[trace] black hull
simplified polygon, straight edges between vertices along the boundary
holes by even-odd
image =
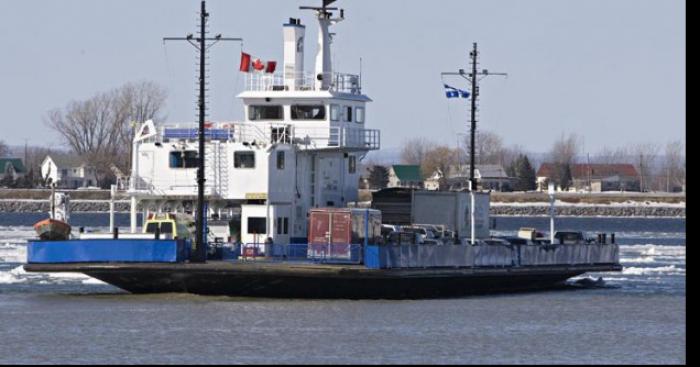
[[[249,264],[233,266],[226,264],[186,265],[125,265],[25,265],[28,271],[65,271],[81,272],[135,294],[172,293],[189,293],[201,295],[219,295],[242,297],[337,299],[402,299],[447,298],[479,294],[539,290],[561,287],[566,279],[591,271],[620,271],[620,265],[612,265],[577,267],[549,267],[509,269],[428,269],[394,270],[372,270],[359,267],[307,266]]]

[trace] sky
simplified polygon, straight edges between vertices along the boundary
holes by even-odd
[[[585,151],[592,154],[605,146],[614,147],[643,142],[661,143],[686,139],[686,9],[683,0],[450,0],[428,1],[402,0],[339,0],[335,5],[345,9],[346,20],[334,27],[333,61],[336,72],[362,73],[363,90],[373,101],[367,109],[367,126],[382,131],[382,148],[387,151],[397,150],[409,139],[421,137],[455,147],[468,131],[468,100],[446,99],[442,82],[469,90],[466,81],[457,77],[441,78],[441,72],[468,69],[469,51],[475,41],[481,50],[480,69],[509,73],[507,78],[492,76],[482,81],[478,129],[498,133],[507,145],[520,145],[530,152],[546,152],[561,134],[576,133],[583,138]],[[199,0],[28,0],[18,1],[0,0],[0,108],[0,139],[11,145],[61,146],[60,136],[46,127],[44,120],[48,111],[134,81],[153,80],[168,90],[166,113],[169,122],[187,122],[196,120],[196,51],[187,43],[162,43],[162,37],[179,37],[197,31]],[[312,70],[316,49],[317,25],[312,13],[297,9],[301,5],[319,5],[321,0],[276,0],[240,1],[209,0],[210,30],[228,37],[243,37],[244,43],[221,43],[213,47],[210,56],[210,121],[242,120],[243,105],[234,97],[243,90],[243,76],[238,70],[241,50],[265,59],[282,61],[282,25],[291,17],[299,17],[307,25],[306,68]]]

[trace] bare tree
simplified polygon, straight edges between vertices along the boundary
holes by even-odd
[[[613,164],[628,163],[630,159],[630,155],[627,149],[623,147],[612,149],[608,147],[604,147],[591,157],[591,163],[602,164]]]
[[[421,166],[421,170],[425,178],[431,175],[436,171],[439,170],[446,175],[449,171],[449,167],[457,164],[458,151],[446,146],[439,146],[432,149],[427,152]]]
[[[582,150],[583,142],[583,137],[573,133],[567,136],[563,133],[560,138],[554,142],[549,154],[549,160],[554,166],[554,171],[552,179],[555,183],[561,186],[565,190],[569,188],[572,180],[572,166],[576,161]]]
[[[435,146],[434,143],[424,138],[416,138],[405,141],[401,153],[401,162],[404,164],[418,165],[422,166],[428,151],[432,150]]]
[[[0,140],[0,157],[2,157],[8,154],[9,154],[9,150],[8,146],[3,142],[5,141]]]
[[[573,133],[567,136],[562,134],[560,138],[555,141],[550,151],[550,161],[554,163],[559,163],[565,165],[570,165],[576,163],[578,157],[581,153],[583,145],[583,137]]]
[[[88,100],[70,102],[64,110],[56,109],[49,111],[46,120],[47,125],[58,132],[73,152],[85,158],[87,162],[96,169],[96,180],[103,186],[111,175],[110,167],[114,165],[124,171],[128,171],[133,133],[132,121],[140,122],[159,117],[165,103],[166,94],[164,90],[153,82],[128,83],[114,90],[98,94]]]
[[[685,176],[686,176],[683,151],[684,151],[684,145],[681,140],[669,142],[666,146],[665,153],[660,172],[661,188],[668,192],[675,191],[675,189],[681,188],[685,181]]]
[[[525,155],[525,149],[520,145],[515,145],[504,148],[503,147],[503,151],[501,155],[501,160],[499,163],[505,168],[512,166],[521,156]]]
[[[653,177],[655,173],[655,165],[658,153],[660,149],[658,145],[654,143],[641,143],[632,145],[629,149],[631,155],[635,166],[640,176],[640,188],[643,193],[652,189]]]
[[[477,165],[490,164],[504,164],[504,158],[505,150],[503,140],[499,135],[490,131],[482,130],[477,132],[475,139],[475,161]],[[460,160],[467,164],[470,162],[469,156],[471,152],[471,138],[468,134],[465,139],[465,146],[464,155],[460,155]]]

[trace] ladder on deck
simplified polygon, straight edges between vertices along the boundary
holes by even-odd
[[[205,151],[205,161],[206,165],[205,170],[205,177],[207,181],[206,187],[210,190],[210,195],[218,195],[225,198],[228,194],[229,175],[228,172],[228,157],[226,145],[219,141],[211,141],[206,144]]]

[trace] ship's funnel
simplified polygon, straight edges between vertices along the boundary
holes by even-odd
[[[288,90],[297,90],[304,82],[304,49],[305,27],[299,19],[291,18],[289,23],[284,25],[283,31],[284,37],[284,83]]]

